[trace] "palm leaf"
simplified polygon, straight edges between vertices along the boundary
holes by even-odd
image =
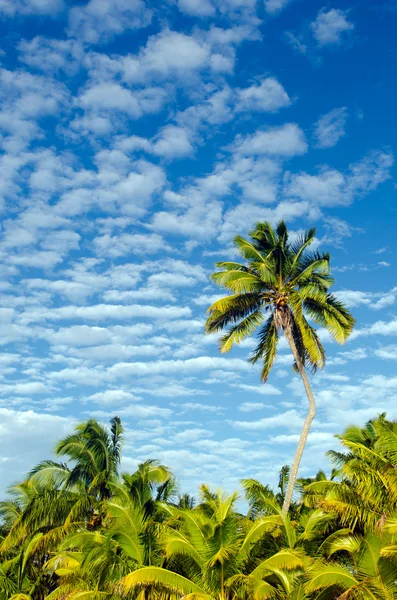
[[[133,572],[125,576],[116,586],[118,593],[126,596],[136,589],[150,587],[159,589],[164,588],[170,591],[179,593],[184,596],[188,594],[198,594],[201,596],[207,596],[204,590],[188,579],[178,574],[159,567],[144,567]]]
[[[258,336],[259,341],[249,360],[253,365],[260,360],[262,360],[261,380],[266,381],[277,354],[278,333],[275,321],[274,314],[272,314],[261,329]]]

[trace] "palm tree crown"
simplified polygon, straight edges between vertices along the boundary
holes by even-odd
[[[247,263],[229,262],[216,263],[219,270],[212,275],[212,280],[232,293],[216,302],[207,310],[210,314],[206,326],[207,333],[213,333],[229,328],[220,341],[221,352],[228,352],[235,343],[239,343],[259,327],[258,343],[249,360],[253,363],[262,360],[261,378],[266,381],[276,356],[278,339],[281,330],[295,347],[297,355],[303,366],[308,366],[313,370],[323,367],[325,362],[325,353],[318,336],[308,319],[328,330],[337,342],[343,343],[351,332],[354,325],[354,320],[342,303],[328,291],[334,281],[330,274],[330,254],[308,251],[309,246],[314,242],[315,229],[311,229],[295,241],[290,243],[285,222],[281,221],[274,230],[269,222],[259,223],[250,234],[250,242],[239,235],[234,238],[234,244]]]

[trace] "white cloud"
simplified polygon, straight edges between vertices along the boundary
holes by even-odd
[[[142,399],[140,397],[128,392],[118,389],[116,390],[108,390],[101,392],[97,393],[87,397],[87,401],[106,406],[111,406],[115,405],[119,406]]]
[[[197,0],[178,0],[178,7],[181,12],[190,16],[203,17],[207,17],[215,15],[215,9],[213,5],[210,0],[201,0],[198,3]]]
[[[318,175],[311,175],[307,173],[285,173],[284,192],[286,197],[310,201],[314,205],[332,206],[341,205],[349,205],[356,199],[368,193],[390,178],[390,170],[394,162],[394,156],[390,153],[378,151],[370,154],[358,162],[350,166],[346,174],[329,167],[322,167]]]
[[[40,121],[45,118],[56,115],[67,102],[69,94],[64,85],[50,78],[31,74],[21,70],[10,71],[5,69],[0,69],[0,100],[2,108],[0,116],[0,131],[6,134],[0,141],[1,146],[9,153],[2,157],[2,167],[4,171],[0,191],[4,193],[4,190],[18,191],[19,187],[12,183],[19,168],[32,160],[33,156],[21,153],[33,138],[39,137],[42,133],[39,126]]]
[[[218,300],[222,298],[224,296],[221,294],[210,294],[212,295],[204,294],[200,294],[200,295],[193,298],[193,303],[199,306],[208,306],[208,307]]]
[[[303,420],[297,412],[296,410],[291,410],[271,417],[267,417],[253,421],[228,421],[234,427],[240,429],[255,431],[271,429],[275,427],[300,428],[303,422]]]
[[[321,444],[325,444],[325,450],[327,450],[334,445],[334,435],[331,433],[323,432],[311,431],[308,438],[307,443],[308,446],[318,445]],[[299,440],[299,434],[282,434],[280,435],[274,436],[270,439],[270,443],[283,444],[297,444]]]
[[[30,40],[21,40],[18,46],[19,54],[19,59],[24,63],[31,67],[48,72],[64,71],[69,75],[75,74],[82,64],[84,57],[84,48],[80,41],[72,39],[67,40],[46,38],[42,36],[37,36]]]
[[[137,323],[139,324],[127,326],[118,325],[105,328],[105,327],[82,325],[74,325],[70,327],[62,327],[56,331],[49,329],[41,330],[40,337],[46,340],[53,345],[68,346],[75,347],[96,346],[106,344],[124,344],[131,343],[132,339],[135,342],[141,338],[153,333],[153,326],[145,323]]]
[[[308,49],[306,44],[302,41],[302,38],[293,33],[289,31],[285,33],[285,36],[286,40],[294,50],[300,54],[306,55]]]
[[[62,255],[57,252],[53,251],[34,251],[27,253],[22,253],[9,257],[9,262],[16,265],[20,265],[26,267],[32,267],[39,268],[50,269],[61,263],[63,259]]]
[[[109,344],[77,349],[69,348],[67,355],[90,361],[92,363],[114,363],[114,361],[135,359],[137,357],[142,359],[146,358],[164,356],[169,356],[172,351],[171,347],[165,343],[160,346],[149,343],[136,345],[126,344]]]
[[[108,234],[98,237],[94,241],[98,255],[103,256],[118,257],[133,254],[142,255],[155,254],[161,251],[165,252],[173,250],[159,234],[132,234],[124,233],[112,236]]]
[[[154,375],[166,373],[168,374],[197,373],[213,370],[215,368],[227,368],[245,371],[251,368],[246,361],[239,359],[202,356],[196,358],[192,358],[185,360],[167,360],[153,361],[150,363],[138,362],[132,363],[119,363],[110,367],[107,372],[107,376],[111,379],[116,379],[128,376],[137,376]]]
[[[224,407],[211,404],[193,403],[185,403],[178,405],[174,405],[186,412],[195,411],[207,413],[218,413],[223,411]]]
[[[373,310],[380,310],[395,303],[397,292],[397,288],[394,288],[388,292],[383,293],[381,292],[367,292],[355,290],[343,290],[335,293],[340,300],[350,307],[365,306]]]
[[[167,96],[166,90],[159,87],[148,87],[136,90],[131,90],[125,86],[112,82],[102,82],[93,85],[86,90],[79,98],[80,105],[85,109],[95,110],[99,110],[125,113],[134,119],[138,119],[145,114],[156,113],[162,108]]]
[[[397,345],[388,345],[375,349],[375,351],[374,352],[376,356],[382,359],[391,360],[397,360]]]
[[[209,395],[207,391],[202,389],[190,388],[182,384],[175,382],[163,384],[160,386],[152,389],[150,388],[139,388],[139,392],[148,394],[157,397],[163,397],[176,398],[190,396],[204,396]]]
[[[153,405],[130,404],[130,406],[123,408],[117,410],[118,414],[122,419],[131,417],[135,419],[149,419],[153,418],[160,419],[165,419],[170,417],[172,413],[172,410]],[[106,419],[110,419],[113,415],[113,413],[102,411],[97,411],[86,411],[86,414],[95,418]]]
[[[19,382],[12,384],[0,384],[0,394],[13,394],[27,396],[45,393],[45,392],[49,392],[47,386],[41,382],[33,382],[23,383]]]
[[[271,384],[267,383],[259,386],[250,385],[246,384],[233,384],[233,386],[243,390],[266,396],[275,395],[281,395],[281,391]]]
[[[288,157],[305,154],[308,148],[303,131],[295,124],[291,123],[278,127],[267,128],[267,130],[259,131],[252,135],[245,136],[238,136],[233,144],[228,148],[245,156],[256,155],[258,156],[267,154],[275,156]]]
[[[328,12],[326,9],[322,9],[318,14],[316,20],[311,25],[314,37],[320,46],[336,44],[341,42],[343,34],[353,30],[354,26],[347,18],[348,12],[338,9],[330,9]]]
[[[347,118],[347,111],[346,106],[342,108],[334,109],[320,118],[315,125],[314,136],[316,140],[316,146],[319,148],[329,148],[335,146],[338,142],[345,134],[345,129]]]
[[[25,15],[55,15],[63,10],[64,6],[64,0],[0,0],[0,14],[10,17],[13,17],[18,14]]]
[[[397,318],[394,318],[389,321],[377,321],[371,325],[363,328],[355,330],[352,335],[354,340],[355,336],[356,337],[376,335],[386,336],[391,335],[397,335]]]
[[[291,221],[310,212],[310,207],[308,203],[302,202],[293,202],[281,202],[274,208],[270,208],[247,202],[243,202],[226,212],[224,216],[224,220],[220,230],[219,240],[222,242],[230,242],[237,233],[242,235],[246,234],[247,230],[253,226],[259,221],[268,221],[275,223],[282,219]]]
[[[153,78],[160,79],[165,79],[172,77],[188,76],[210,66],[211,52],[211,47],[208,41],[167,29],[158,34],[151,36],[146,45],[137,56],[129,56],[123,60],[122,67],[125,81],[137,83]]]
[[[204,89],[199,101],[192,104],[183,111],[178,111],[175,116],[176,122],[181,125],[194,131],[204,129],[209,133],[213,128],[209,126],[219,126],[232,120],[234,116],[234,106],[237,96],[237,92],[225,84],[223,87],[215,90],[212,87],[208,90]]]
[[[190,156],[193,152],[193,147],[190,138],[189,131],[185,128],[173,125],[168,125],[163,128],[155,139],[152,148],[153,153],[166,158],[172,158]]]
[[[252,412],[266,408],[267,405],[263,404],[264,403],[250,402],[245,402],[240,405],[239,406],[239,410],[242,412]]]
[[[238,99],[236,109],[238,111],[252,111],[275,112],[282,108],[290,105],[291,101],[287,93],[281,84],[274,77],[269,77],[262,80],[259,84],[251,86],[247,88],[237,90],[237,97]]]
[[[74,419],[64,417],[35,412],[31,410],[25,411],[18,411],[0,407],[0,457],[0,481],[3,487],[12,482],[21,480],[30,469],[45,458],[50,458],[56,441],[70,433],[74,424]],[[0,492],[5,492],[4,487]]]
[[[69,14],[69,35],[77,38],[92,44],[96,44],[107,40],[126,31],[137,29],[148,26],[152,17],[152,11],[148,8],[143,0],[89,0],[89,2],[83,6],[75,6],[70,9]]]
[[[264,0],[265,11],[270,14],[276,14],[286,7],[290,0]]]
[[[160,319],[169,319],[191,315],[191,309],[187,307],[167,306],[162,307],[135,305],[128,306],[105,304],[94,305],[81,307],[72,305],[46,310],[35,309],[29,310],[22,314],[22,319],[27,322],[43,321],[48,320],[66,320],[75,319],[100,320],[123,320],[138,317]]]
[[[88,181],[83,183],[87,187],[80,187],[76,185],[73,189],[62,194],[60,201],[54,207],[55,215],[71,217],[87,212],[94,206],[99,206],[102,210],[111,212],[117,209],[125,216],[143,216],[153,197],[162,190],[166,182],[165,172],[161,167],[145,160],[131,161],[124,155],[125,163],[122,162],[122,153],[115,153],[120,163],[112,164],[114,157],[112,151],[102,151],[98,157],[98,172],[91,172]]]

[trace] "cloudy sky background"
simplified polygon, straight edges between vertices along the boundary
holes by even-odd
[[[105,422],[117,413],[127,427],[124,468],[130,470],[149,456],[163,460],[181,478],[183,490],[194,491],[201,481],[233,490],[243,476],[276,483],[278,469],[292,458],[307,405],[302,386],[291,370],[291,358],[283,340],[274,370],[266,386],[259,383],[258,370],[246,363],[253,341],[225,356],[219,354],[215,337],[204,336],[205,311],[219,292],[208,280],[215,261],[235,257],[231,242],[236,233],[245,235],[256,221],[285,219],[295,234],[315,224],[318,245],[332,253],[337,292],[358,318],[355,333],[343,348],[323,337],[329,357],[327,368],[312,379],[319,408],[301,470],[307,476],[326,463],[323,453],[335,443],[333,435],[352,422],[361,424],[383,410],[397,419],[397,335],[395,258],[396,196],[394,173],[397,3],[387,1],[231,0],[0,0],[1,59],[0,82],[1,206],[0,253],[1,264],[0,303],[0,493],[38,461],[50,456],[54,442],[90,415]]]

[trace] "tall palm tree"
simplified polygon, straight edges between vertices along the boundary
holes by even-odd
[[[334,281],[330,274],[330,255],[307,250],[315,238],[315,229],[311,229],[295,242],[290,242],[286,223],[282,220],[274,229],[269,222],[259,223],[250,234],[251,241],[239,236],[234,237],[234,244],[246,262],[242,264],[237,262],[220,262],[216,264],[220,270],[212,274],[212,280],[232,293],[217,301],[208,309],[209,315],[206,325],[207,334],[229,329],[220,339],[220,348],[222,352],[230,351],[234,343],[239,343],[259,328],[258,343],[250,359],[251,363],[262,362],[261,379],[266,382],[276,356],[280,331],[284,334],[292,351],[295,369],[300,373],[309,402],[309,410],[305,420],[292,467],[283,506],[284,513],[289,510],[300,463],[310,428],[316,412],[315,400],[306,371],[306,366],[313,371],[325,365],[325,352],[316,331],[307,319],[310,319],[330,332],[338,343],[344,343],[353,329],[354,320],[342,303],[328,291]]]

